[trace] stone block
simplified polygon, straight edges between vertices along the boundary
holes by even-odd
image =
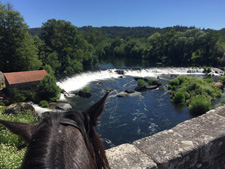
[[[110,165],[111,169],[157,169],[156,165],[147,155],[143,153],[133,145],[129,144],[122,144],[122,145],[106,150],[106,154]]]
[[[180,169],[191,168],[190,166],[194,167],[197,163],[196,158],[197,160],[198,154],[195,149],[195,144],[190,140],[186,140],[182,138],[182,136],[172,130],[166,130],[164,131],[156,134],[152,136],[141,139],[134,142],[133,144],[143,152],[149,156],[157,165],[158,169]]]
[[[214,113],[208,113],[193,119],[192,119],[179,124],[174,128],[173,129],[174,132],[178,132],[182,136],[184,140],[190,140],[196,145],[196,149],[198,149],[199,157],[198,161],[201,161],[202,163],[206,163],[211,159],[213,159],[220,155],[225,153],[225,118],[223,118],[219,116]]]

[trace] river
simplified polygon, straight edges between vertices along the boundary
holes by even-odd
[[[128,66],[127,65],[118,61],[119,65],[108,63],[102,63],[95,67],[96,70],[99,65],[101,70],[88,71],[65,78],[58,82],[58,85],[70,94],[68,98],[62,95],[61,100],[65,101],[70,103],[74,109],[83,110],[101,98],[106,93],[105,89],[112,89],[106,103],[104,112],[101,117],[97,129],[104,143],[106,148],[108,148],[125,143],[129,143],[135,140],[152,135],[163,130],[169,129],[182,122],[191,118],[192,118],[187,107],[177,107],[170,102],[170,95],[168,94],[167,85],[169,80],[179,75],[190,75],[202,77],[204,76],[203,69],[193,68],[170,68],[148,67],[141,67],[138,65],[132,65]],[[126,90],[134,90],[138,82],[133,78],[135,77],[158,78],[162,85],[161,87],[154,90],[148,90],[145,92],[136,92],[126,97],[117,97],[117,94]],[[81,98],[74,95],[73,92],[82,88],[87,87],[91,89],[92,96],[89,98]],[[124,70],[124,75],[119,75],[116,71],[118,68]]]

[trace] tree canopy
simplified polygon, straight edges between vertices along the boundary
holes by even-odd
[[[4,5],[0,3],[0,58],[0,65],[1,71],[7,72],[12,71],[32,70],[39,69],[42,64],[40,60],[38,59],[37,54],[38,50],[34,44],[34,42],[31,36],[28,32],[28,27],[25,23],[23,18],[20,14],[19,12],[13,10],[12,6],[9,4]]]
[[[43,62],[50,65],[57,73],[69,74],[78,72],[83,70],[83,63],[87,63],[92,62],[93,56],[92,49],[82,35],[77,29],[77,28],[70,23],[63,20],[59,20],[51,19],[44,23],[42,27],[41,40],[43,40],[44,44],[43,52],[45,53],[45,57],[43,58]]]
[[[29,70],[42,68],[46,65],[50,65],[56,75],[66,75],[76,73],[82,71],[86,65],[90,65],[98,61],[98,58],[112,57],[122,57],[133,58],[151,62],[152,64],[161,63],[168,66],[204,66],[216,66],[220,65],[223,54],[225,51],[225,33],[224,29],[219,30],[203,29],[198,29],[194,27],[177,26],[164,28],[144,27],[104,27],[96,28],[89,26],[78,28],[67,21],[61,20],[51,19],[43,23],[42,28],[29,29],[20,13],[14,10],[10,4],[4,5],[0,4],[0,55],[0,67],[3,72]]]

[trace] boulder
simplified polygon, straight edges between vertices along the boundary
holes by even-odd
[[[35,109],[34,108],[31,104],[27,103],[14,103],[16,104],[12,104],[6,108],[3,112],[3,114],[14,114],[14,115],[18,114],[22,112],[24,113],[25,112],[30,111],[34,113],[35,113]]]
[[[152,90],[158,88],[158,86],[156,85],[149,85],[151,86],[147,86],[148,91],[149,90]]]
[[[118,93],[117,96],[118,97],[128,97],[129,95],[129,94],[125,92],[120,92],[122,93]]]
[[[104,91],[110,92],[114,90],[114,89],[107,88],[103,90],[106,90]]]
[[[159,81],[155,80],[152,82],[152,85],[157,85],[158,87],[162,85],[161,84]]]
[[[145,86],[137,86],[135,89],[135,91],[142,92],[146,91],[147,89],[147,87]]]
[[[130,94],[136,92],[133,90],[125,90],[126,93]]]
[[[90,98],[91,97],[91,93],[82,91],[79,91],[77,95],[81,97]]]
[[[55,108],[58,109],[63,110],[67,110],[72,109],[72,106],[68,103],[60,103],[58,104],[57,104]]]
[[[103,82],[99,82],[96,84],[100,85],[103,85]]]
[[[124,75],[124,70],[115,70],[116,73],[122,75]]]

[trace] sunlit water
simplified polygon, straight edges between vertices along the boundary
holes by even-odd
[[[124,69],[124,73],[123,78],[114,71],[117,69],[110,69],[98,71],[85,72],[65,79],[59,82],[58,85],[70,94],[66,96],[62,95],[61,99],[70,103],[74,109],[83,110],[101,98],[106,93],[105,89],[113,89],[108,98],[106,103],[104,112],[100,120],[98,130],[105,144],[106,148],[109,148],[123,143],[127,143],[156,133],[163,130],[172,128],[179,123],[191,118],[191,117],[187,108],[176,108],[170,101],[170,96],[167,90],[167,84],[170,79],[177,75],[188,75],[203,76],[203,69],[175,68],[150,68],[146,69]],[[142,93],[138,92],[132,94],[128,97],[121,98],[116,96],[117,94],[126,90],[132,90],[136,87],[137,83],[133,77],[147,77],[158,78],[162,85],[159,89],[151,90]],[[83,88],[83,87],[87,87],[91,89],[92,97],[88,98],[81,98],[71,94],[76,90]]]

